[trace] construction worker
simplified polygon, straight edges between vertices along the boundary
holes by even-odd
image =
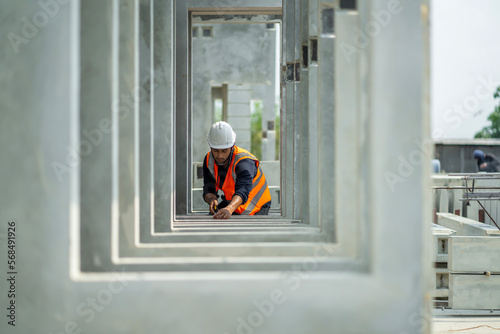
[[[210,213],[214,219],[229,219],[232,214],[251,215],[267,215],[271,204],[271,197],[266,180],[257,158],[247,151],[235,145],[236,134],[228,123],[221,121],[212,125],[207,136],[207,140],[211,151],[206,155],[203,165],[203,174],[204,178],[203,197],[205,201],[209,206]],[[218,202],[218,190],[223,191],[222,202]]]
[[[490,153],[486,153],[486,155],[483,151],[479,150],[475,150],[473,154],[474,158],[477,162],[477,165],[478,171],[487,172],[500,172],[500,162],[496,156]]]

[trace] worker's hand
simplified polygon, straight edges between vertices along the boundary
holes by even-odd
[[[240,206],[242,202],[242,198],[238,195],[234,195],[229,204],[225,207],[219,210],[213,217],[215,219],[229,219],[234,211]]]
[[[217,196],[209,193],[205,197],[205,201],[208,205],[209,203],[209,210],[211,215],[214,215],[215,213],[215,208],[216,208],[218,203],[217,200]]]
[[[226,208],[222,208],[212,217],[215,219],[229,219],[231,217],[232,213]]]
[[[486,163],[482,163],[480,166],[481,169],[483,169],[487,167],[487,163],[485,162]]]
[[[217,199],[212,200],[209,204],[209,206],[210,214],[213,215],[217,212],[214,211],[216,211],[217,205],[218,204]]]

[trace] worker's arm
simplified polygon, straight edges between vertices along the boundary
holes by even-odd
[[[500,170],[500,160],[494,155],[490,153],[486,153],[485,156],[485,162],[481,166],[482,169],[487,171],[488,172],[499,172]]]
[[[213,217],[215,219],[229,219],[234,211],[241,205],[243,201],[241,197],[235,194],[232,198],[231,202],[226,207],[219,210]]]
[[[209,204],[209,209],[211,215],[215,214],[215,207],[218,203],[218,199],[214,176],[210,172],[206,163],[206,156],[203,165],[203,176],[204,180],[203,193],[203,198],[206,203]]]
[[[248,199],[249,194],[252,188],[252,183],[253,179],[257,173],[257,168],[254,160],[248,159],[243,159],[236,165],[235,170],[236,175],[235,186],[235,191],[234,195],[237,195],[241,197],[242,201],[241,205],[246,203]]]
[[[205,201],[208,205],[209,203],[209,208],[210,214],[214,215],[215,213],[215,209],[218,203],[216,194],[211,193],[207,193],[204,198]]]

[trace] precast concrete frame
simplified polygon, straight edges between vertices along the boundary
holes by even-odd
[[[206,139],[207,128],[214,122],[213,110],[208,110],[201,103],[205,94],[209,97],[208,91],[200,92],[201,86],[205,84],[206,88],[225,84],[220,97],[227,104],[224,108],[223,116],[233,127],[237,135],[237,145],[250,151],[250,143],[246,143],[251,134],[250,125],[250,101],[264,99],[266,111],[261,124],[266,126],[271,113],[271,119],[275,119],[275,91],[265,89],[259,80],[267,80],[275,82],[276,70],[282,68],[276,64],[276,55],[269,52],[269,45],[262,47],[261,31],[249,33],[243,38],[236,38],[234,28],[238,27],[241,34],[242,27],[258,26],[269,31],[265,24],[282,24],[282,7],[276,7],[257,9],[242,8],[223,11],[212,8],[200,8],[194,7],[189,10],[189,24],[192,28],[209,24],[209,28],[218,31],[214,40],[221,44],[210,46],[211,53],[216,50],[221,54],[215,54],[208,58],[205,54],[206,64],[197,64],[196,59],[200,60],[202,47],[196,44],[201,42],[206,47],[206,42],[212,43],[214,39],[188,37],[188,51],[190,56],[189,67],[188,101],[191,101],[191,107],[186,111],[189,122],[184,122],[179,126],[190,126],[186,131],[191,141],[188,153],[190,170],[188,177],[190,181],[188,185],[177,182],[180,187],[187,187],[189,195],[187,199],[187,215],[208,215],[208,207],[202,198],[203,177],[195,181],[195,170],[197,165],[201,168],[203,158],[209,149]],[[260,161],[272,196],[271,218],[281,212],[279,160],[276,164],[278,168],[271,168],[263,156]],[[242,113],[241,108],[237,113],[233,109],[236,103],[249,114]],[[253,59],[241,49],[242,45],[253,55]],[[222,44],[225,48],[232,44],[231,50],[220,49]],[[277,36],[265,38],[268,43]],[[276,43],[270,43],[272,48],[276,49]],[[180,177],[175,179],[184,181],[185,177]],[[231,43],[244,43],[237,46]],[[179,93],[184,94],[182,90],[183,84]],[[239,54],[243,57],[233,57]],[[194,188],[199,188],[195,194]],[[181,46],[182,52],[186,48]],[[249,128],[242,132],[242,128]],[[238,70],[232,67],[239,66]],[[267,64],[264,69],[262,64]],[[219,73],[215,68],[224,74]],[[196,51],[198,46],[198,56]],[[239,118],[245,116],[249,118]]]
[[[197,270],[265,270],[285,267],[314,255],[319,242],[328,249],[329,256],[320,262],[321,271],[342,268],[365,271],[369,268],[370,223],[361,204],[368,201],[358,174],[351,170],[363,171],[361,162],[368,152],[368,139],[361,131],[369,122],[369,115],[362,107],[359,85],[359,65],[361,54],[347,59],[335,45],[335,39],[349,41],[353,39],[353,30],[359,19],[358,11],[340,9],[336,2],[319,5],[315,2],[285,1],[283,5],[283,56],[282,173],[285,208],[281,217],[234,217],[228,222],[215,222],[209,217],[186,215],[189,178],[189,130],[190,22],[190,10],[214,12],[207,1],[170,2],[129,0],[103,6],[113,18],[112,24],[99,29],[108,28],[107,57],[86,50],[85,11],[87,4],[82,2],[82,64],[98,62],[103,66],[113,63],[109,86],[113,123],[118,125],[107,145],[100,145],[97,149],[103,151],[101,160],[96,164],[97,154],[82,158],[80,188],[81,204],[81,269],[86,272],[101,272],[117,265],[160,264],[164,270],[185,270],[187,263]],[[105,161],[112,173],[107,182],[110,202],[92,200],[90,188],[95,184],[100,162]],[[109,109],[93,104],[101,102],[91,98],[88,103],[82,104],[80,127],[82,131],[106,116]],[[254,8],[248,8],[249,2],[238,1],[241,7],[215,8],[216,12],[276,13],[282,2],[251,2]],[[98,207],[110,213],[110,224],[105,233],[89,224]],[[98,84],[82,70],[82,100]],[[304,59],[303,45],[317,43],[318,60]],[[118,102],[131,93],[136,93],[130,117]],[[334,16],[337,34],[331,34],[333,22],[318,24],[319,17],[326,12]],[[337,159],[351,161],[350,165],[334,164]],[[89,28],[90,37],[95,41],[95,32]],[[330,93],[336,84],[339,88],[335,95]]]
[[[329,256],[321,261],[319,268],[326,270],[344,269],[366,271],[370,268],[369,256],[371,227],[369,214],[367,185],[370,174],[364,161],[370,156],[370,144],[374,142],[369,130],[375,116],[368,112],[367,97],[360,93],[369,75],[360,75],[364,63],[368,62],[370,46],[348,56],[339,45],[353,41],[355,29],[361,17],[358,11],[340,8],[338,2],[283,1],[283,44],[282,187],[285,199],[282,218],[235,217],[229,222],[214,222],[209,218],[187,215],[188,197],[190,130],[189,67],[190,10],[214,12],[207,1],[182,1],[172,2],[124,0],[102,5],[113,19],[102,27],[86,28],[86,2],[82,3],[82,57],[80,130],[90,128],[112,110],[111,118],[117,127],[108,142],[95,149],[101,151],[81,160],[80,215],[81,270],[85,272],[107,272],[116,265],[160,265],[161,270],[254,270],[267,270],[280,268],[314,255],[318,242],[329,249]],[[112,72],[106,84],[109,91],[108,108],[102,105],[103,101],[87,98],[97,85],[98,76],[87,76],[84,66],[95,62],[104,67],[111,63]],[[238,1],[240,11],[263,13],[267,10],[274,13],[282,5],[280,1],[259,3]],[[111,47],[100,48],[107,56],[86,49],[86,33],[95,41],[95,29],[107,29],[105,44]],[[91,194],[96,182],[101,186],[108,185],[109,201],[95,201]],[[99,222],[99,230],[92,225],[96,209],[109,212],[109,225]],[[128,118],[124,107],[115,103],[131,92],[136,93]],[[317,60],[304,60],[303,46],[317,43]],[[109,165],[112,178],[96,178],[103,165]],[[226,7],[214,8],[218,13],[235,11],[234,3],[229,1]],[[351,161],[346,165],[335,161]]]

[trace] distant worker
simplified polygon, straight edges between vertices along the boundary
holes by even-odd
[[[486,153],[486,155],[483,151],[479,150],[475,150],[473,154],[474,158],[477,162],[477,165],[478,171],[485,172],[500,172],[500,160],[490,153]]]
[[[271,205],[271,197],[266,180],[257,158],[247,151],[235,145],[236,134],[228,123],[220,121],[212,125],[207,136],[207,140],[211,151],[206,155],[203,165],[203,174],[204,178],[203,197],[205,201],[209,206],[210,213],[214,219],[229,219],[232,214],[249,215],[267,215]],[[218,190],[223,191],[222,201],[218,204]]]

